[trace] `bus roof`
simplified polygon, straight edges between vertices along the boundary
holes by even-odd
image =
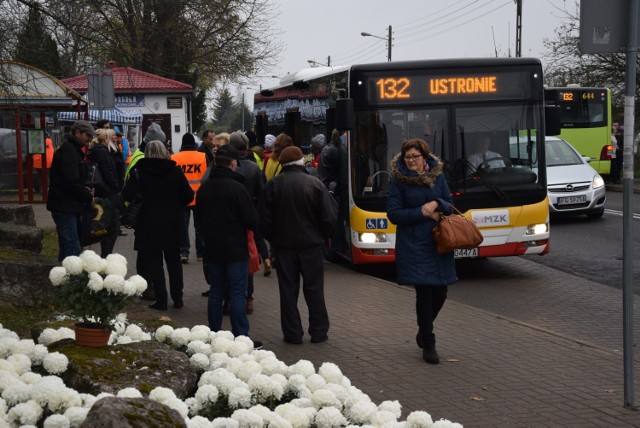
[[[282,77],[278,86],[271,87],[266,89],[271,91],[290,86],[295,82],[302,81],[307,81],[330,75],[338,73],[349,69],[350,66],[343,65],[339,66],[333,66],[329,67],[327,66],[306,68],[294,73],[289,73]]]

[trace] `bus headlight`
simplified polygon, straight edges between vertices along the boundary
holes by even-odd
[[[369,243],[367,244],[376,243],[387,242],[387,237],[385,233],[378,233],[366,232],[364,233],[359,233],[359,241],[363,243]]]
[[[527,235],[534,235],[546,233],[549,231],[548,223],[543,223],[545,224],[536,224],[527,226],[526,236]]]

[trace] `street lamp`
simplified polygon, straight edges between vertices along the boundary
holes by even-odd
[[[330,67],[331,65],[331,59],[329,55],[327,58],[327,64],[321,63],[314,60],[307,60],[307,61],[312,67],[315,65],[319,66],[323,66]]]
[[[244,87],[242,93],[241,115],[242,124],[241,126],[243,133],[245,130],[245,94],[244,89],[254,89],[251,87]]]
[[[386,38],[371,34],[367,32],[361,32],[361,36],[366,37],[372,37],[387,41],[388,49],[388,61],[391,62],[392,54],[392,27],[390,24],[388,27],[388,37]]]

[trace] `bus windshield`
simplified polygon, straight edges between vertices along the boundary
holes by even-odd
[[[352,188],[355,203],[365,209],[373,209],[385,200],[390,174],[390,162],[399,152],[404,141],[413,138],[420,138],[427,141],[432,153],[444,162],[444,171],[451,191],[457,199],[473,198],[477,208],[479,201],[486,200],[486,206],[497,206],[514,202],[513,198],[526,193],[539,200],[544,199],[545,190],[539,171],[540,160],[538,147],[542,144],[536,132],[541,125],[541,118],[536,112],[540,110],[526,103],[501,105],[460,106],[396,109],[357,112],[356,117],[356,128],[353,151]]]

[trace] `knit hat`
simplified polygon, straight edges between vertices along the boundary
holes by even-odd
[[[162,130],[159,124],[154,121],[148,128],[146,133],[143,139],[143,143],[147,143],[153,140],[158,140],[162,142],[166,142],[166,135]]]
[[[265,137],[265,147],[268,148],[272,148],[275,142],[276,138],[275,136],[271,134],[267,134]]]
[[[237,149],[236,149],[232,146],[228,144],[219,148],[216,152],[216,158],[219,157],[224,157],[236,160],[240,160],[240,154]]]
[[[186,150],[193,149],[197,148],[197,143],[196,145],[195,137],[190,133],[185,133],[182,137],[181,149],[179,150]]]
[[[312,138],[311,143],[312,146],[318,149],[322,148],[325,144],[326,140],[324,135],[322,134],[318,134]]]
[[[296,146],[289,146],[284,149],[279,156],[278,160],[283,167],[301,160],[305,157],[304,156],[300,148]]]

